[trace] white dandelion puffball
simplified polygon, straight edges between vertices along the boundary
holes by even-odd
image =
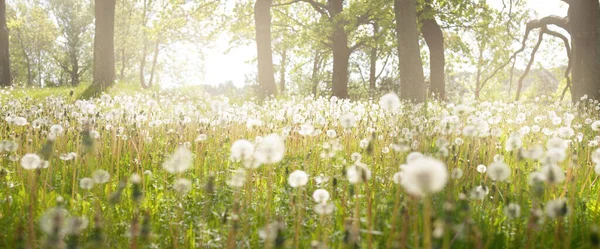
[[[39,220],[39,225],[42,231],[47,234],[51,234],[56,233],[60,234],[64,233],[66,223],[66,219],[68,215],[68,211],[63,208],[59,207],[55,207],[48,210],[43,214]],[[58,227],[59,231],[54,230]]]
[[[520,217],[521,213],[521,208],[518,204],[514,203],[511,203],[505,208],[504,212],[506,216],[510,219],[515,219]]]
[[[379,101],[379,105],[385,110],[390,111],[398,110],[400,106],[401,102],[400,99],[396,93],[392,92],[391,92],[382,96]]]
[[[443,162],[434,158],[423,156],[422,158],[416,159],[410,162],[408,162],[406,166],[402,168],[401,184],[408,193],[415,196],[423,196],[428,194],[440,192],[445,186],[448,180],[448,172],[446,167]]]
[[[511,171],[507,164],[506,164],[502,162],[494,162],[487,168],[487,173],[490,178],[495,181],[505,181],[510,177]]]
[[[476,171],[482,174],[486,172],[487,171],[487,167],[485,165],[481,164],[479,165],[478,165],[476,169],[478,170]]]
[[[409,153],[406,159],[406,162],[409,163],[418,159],[420,159],[424,157],[424,155],[422,153],[418,152],[412,152],[410,153]]]
[[[233,172],[233,174],[232,178],[227,181],[227,183],[230,187],[237,188],[243,187],[246,180],[246,173],[244,169],[238,169]]]
[[[59,124],[55,124],[50,127],[50,132],[56,136],[61,136],[64,132],[64,128]]]
[[[342,127],[346,129],[352,128],[354,125],[356,121],[355,115],[351,113],[347,113],[345,114],[339,118],[339,122]]]
[[[25,155],[20,159],[20,163],[23,168],[27,170],[31,170],[40,168],[41,165],[42,167],[42,161],[40,157],[36,154],[30,153]]]
[[[558,166],[553,164],[548,164],[550,165],[546,165],[541,168],[541,173],[544,174],[546,182],[553,184],[554,183],[560,183],[565,180],[565,174],[563,170],[559,167]]]
[[[326,215],[331,214],[334,210],[334,205],[331,203],[321,203],[316,205],[315,205],[314,209],[315,213],[319,214],[320,215]]]
[[[108,182],[110,178],[110,174],[107,171],[103,170],[95,170],[92,174],[92,178],[96,184],[102,184]]]
[[[262,139],[258,144],[254,153],[254,159],[261,163],[266,164],[274,164],[279,162],[283,160],[285,152],[285,146],[283,138],[276,134],[270,134]]]
[[[371,178],[371,172],[365,165],[361,164],[356,164],[346,169],[346,176],[348,179],[350,183],[355,184],[367,181]]]
[[[231,161],[236,162],[242,162],[251,161],[253,158],[255,146],[249,141],[244,139],[241,139],[234,142],[231,147],[231,152],[230,157]]]
[[[80,188],[88,190],[92,189],[94,185],[94,180],[90,178],[84,178],[80,180]]]
[[[307,184],[308,180],[308,174],[305,172],[300,170],[296,170],[290,174],[288,178],[288,183],[291,187],[295,188],[304,186]]]
[[[330,199],[330,195],[328,191],[324,189],[318,189],[314,191],[312,196],[315,201],[316,202],[321,203],[325,203]]]
[[[185,195],[192,189],[192,184],[190,180],[181,178],[183,179],[180,179],[176,180],[173,186],[174,189],[178,194]]]
[[[546,213],[549,217],[554,218],[558,218],[566,216],[569,214],[569,209],[567,204],[566,199],[562,198],[560,199],[552,200],[546,203]]]
[[[174,174],[181,173],[187,170],[191,165],[193,161],[193,155],[191,151],[183,146],[179,146],[175,151],[162,165],[165,170],[170,173]]]

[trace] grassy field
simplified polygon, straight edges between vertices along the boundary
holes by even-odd
[[[137,93],[132,90],[114,90],[109,94],[88,101],[76,100],[81,86],[70,96],[71,89],[47,89],[5,90],[0,92],[2,107],[0,155],[0,248],[597,248],[600,242],[598,227],[600,221],[598,177],[600,160],[598,103],[585,100],[579,106],[542,99],[526,103],[481,102],[409,104],[399,101],[395,95],[386,95],[374,101],[352,101],[324,98],[293,98],[255,103],[207,95],[197,91],[154,91]]]

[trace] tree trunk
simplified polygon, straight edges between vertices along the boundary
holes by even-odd
[[[78,86],[80,82],[79,77],[79,62],[77,56],[76,51],[71,51],[70,59],[71,59],[72,68],[70,72],[71,81],[71,85],[74,87]]]
[[[418,39],[417,21],[416,12],[415,0],[394,0],[394,8],[398,46],[398,50],[400,73],[400,98],[404,100],[410,100],[418,102],[424,102],[426,97],[422,64]]]
[[[598,43],[598,22],[589,20],[598,20],[599,1],[595,0],[579,0],[577,1],[569,1],[569,8],[568,12],[570,29],[571,33],[573,59],[572,70],[572,100],[577,103],[583,95],[588,95],[590,99],[600,100],[600,74],[599,61],[600,57],[597,49]]]
[[[146,61],[147,49],[147,36],[146,32],[147,18],[147,14],[148,2],[145,0],[144,2],[142,16],[142,30],[143,34],[142,43],[142,52],[140,60],[139,72],[140,84],[143,88],[147,88],[148,86],[146,85],[144,73]]]
[[[5,0],[0,0],[0,75],[0,86],[11,86],[12,84],[10,66],[9,39],[9,32],[7,27],[6,16],[6,4]]]
[[[286,72],[287,54],[287,48],[284,47],[282,53],[280,73],[280,92],[283,93],[286,89],[285,82]]]
[[[90,92],[93,95],[105,90],[114,83],[115,73],[114,40],[115,0],[95,0],[95,24],[94,45],[93,68],[93,81]]]
[[[161,38],[161,34],[158,34],[157,39],[154,50],[153,60],[152,65],[149,82],[145,88],[149,88],[152,87],[155,73],[157,64],[157,58],[158,60],[160,42]]]
[[[263,97],[269,96],[277,94],[276,86],[274,76],[271,41],[271,14],[270,12],[272,0],[256,0],[254,11],[256,34],[257,55],[258,65],[258,81],[260,88],[260,92]]]
[[[332,84],[332,95],[341,98],[349,98],[348,89],[348,68],[350,52],[350,48],[348,46],[348,36],[344,29],[345,23],[341,20],[336,20],[343,10],[343,0],[329,0],[330,13],[334,23],[334,29],[332,39],[333,61]]]
[[[378,49],[376,42],[372,47],[370,53],[370,62],[369,83],[369,90],[373,93],[376,89],[376,77],[377,79],[376,72],[377,53]],[[379,26],[375,23],[374,25],[373,23],[374,36],[376,36],[379,31]]]
[[[316,98],[319,83],[319,79],[318,75],[320,68],[320,62],[322,59],[319,52],[317,51],[316,50],[313,62],[313,66],[311,78],[312,86],[312,93]]]
[[[434,17],[422,21],[422,33],[428,47],[430,55],[430,93],[438,99],[445,100],[445,74],[444,70],[445,66],[444,43],[444,37],[441,29]]]

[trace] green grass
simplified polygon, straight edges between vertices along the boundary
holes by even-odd
[[[535,103],[512,104],[496,103],[466,103],[475,109],[468,114],[457,114],[455,123],[444,122],[458,109],[445,103],[431,102],[426,109],[405,103],[396,114],[383,111],[366,101],[332,103],[325,99],[292,98],[258,104],[246,102],[219,113],[210,109],[220,97],[206,95],[199,91],[153,90],[140,92],[138,88],[120,85],[111,90],[112,101],[94,99],[89,102],[78,102],[69,96],[70,88],[34,89],[17,89],[2,95],[3,117],[12,115],[25,117],[30,124],[22,127],[0,120],[1,139],[19,143],[17,151],[1,151],[0,198],[0,248],[41,248],[74,246],[86,248],[311,248],[313,241],[327,243],[327,248],[421,248],[429,243],[434,248],[597,248],[599,216],[598,202],[599,190],[591,154],[599,147],[592,142],[598,134],[585,119],[599,120],[593,104],[578,108],[545,100]],[[511,133],[534,125],[553,130],[569,126],[575,131],[564,160],[557,164],[567,176],[563,182],[529,186],[528,176],[542,167],[542,162],[523,158],[518,151],[508,152],[503,148]],[[450,175],[455,168],[463,171],[462,179],[449,179],[442,191],[423,198],[412,196],[392,180],[411,151],[417,151],[443,161]],[[286,134],[284,159],[280,162],[246,171],[246,182],[240,189],[227,185],[236,169],[243,168],[243,164],[230,161],[231,144],[239,139],[254,140],[272,133]],[[40,225],[44,213],[57,206],[63,207],[71,217],[85,217],[90,223],[77,236],[59,233],[58,237],[43,231]],[[171,175],[162,166],[178,146],[188,142],[194,157],[190,170]],[[488,175],[476,171],[478,164],[490,165],[497,154],[503,155],[512,172],[508,182],[493,182]],[[454,132],[474,123],[478,117],[489,122],[495,115],[501,120],[488,126],[503,130],[502,136],[470,137]],[[356,151],[372,174],[366,183],[351,184],[345,175]],[[327,190],[336,209],[329,215],[317,215],[312,194],[318,188]],[[34,170],[25,170],[17,159],[28,153],[46,154],[50,167]],[[545,215],[546,202],[565,197],[569,211],[567,217],[555,219]],[[90,190],[80,188],[80,180],[91,176],[96,169],[109,171],[109,183],[96,185]],[[545,146],[551,136],[539,131],[522,136],[523,147]],[[266,243],[258,236],[261,229],[276,221],[283,223],[273,243]],[[297,188],[289,187],[288,177],[295,169],[309,173],[308,185]],[[336,131],[340,149],[332,158],[322,158],[320,153],[328,151],[324,143],[335,144],[334,140],[326,135],[328,130]],[[353,128],[340,127],[339,116],[352,112],[361,118]],[[65,128],[65,133],[49,145],[46,140],[51,125],[59,123]],[[191,179],[192,189],[185,195],[178,194],[172,185],[180,178]],[[297,132],[303,123],[312,123],[322,134],[304,137]],[[521,206],[521,215],[515,219],[508,219],[505,210],[509,202]],[[482,201],[471,197],[472,190],[480,184],[490,189]],[[248,129],[247,119],[260,119],[264,125]],[[60,155],[76,152],[78,157],[69,161],[61,160]],[[564,120],[558,125],[552,124],[551,111]],[[90,140],[88,130],[98,130],[100,137]],[[426,217],[426,200],[431,200],[431,217]],[[564,121],[568,114],[577,114],[568,126]],[[142,176],[139,185],[131,180],[133,173]],[[40,128],[34,127],[34,119],[45,118]],[[195,142],[199,134],[207,134],[207,140]],[[533,216],[531,210],[542,210],[542,217]],[[362,139],[371,139],[367,147],[360,147]],[[322,175],[328,179],[318,185],[317,177]],[[84,85],[74,90],[78,94],[86,89]],[[94,110],[82,103],[94,103]],[[522,122],[517,119],[518,114],[524,114]],[[577,140],[577,133],[581,133],[581,142]],[[395,151],[396,146],[408,150]],[[536,117],[546,117],[536,123]]]

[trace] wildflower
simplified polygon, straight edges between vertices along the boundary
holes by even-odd
[[[346,169],[346,175],[350,183],[355,184],[367,181],[371,178],[371,172],[363,163],[355,164]]]
[[[180,179],[176,180],[173,187],[175,191],[181,195],[185,195],[190,191],[192,187],[191,186],[192,184],[190,180],[181,178],[183,179]]]
[[[326,134],[329,138],[334,138],[338,135],[337,134],[335,130],[328,130],[327,129]]]
[[[252,161],[255,149],[253,144],[249,141],[247,140],[241,139],[234,142],[231,147],[231,152],[230,157],[231,161],[236,162],[243,162],[249,164],[247,165],[252,165],[250,162]]]
[[[283,231],[285,228],[285,224],[280,221],[276,221],[267,225],[263,228],[259,230],[259,237],[264,241],[270,243],[276,242],[279,238],[283,236]]]
[[[329,200],[330,196],[329,192],[327,190],[323,189],[318,189],[314,191],[312,196],[315,201],[319,203],[325,203]]]
[[[385,110],[389,111],[393,111],[397,110],[400,106],[401,102],[399,97],[393,91],[382,96],[379,101],[379,105]]]
[[[31,170],[40,168],[41,165],[42,167],[42,161],[40,157],[36,154],[35,154],[30,153],[23,156],[20,161],[22,167],[27,170]]]
[[[515,203],[510,203],[504,210],[505,215],[510,219],[514,219],[519,218],[521,213],[521,209],[519,205]]]
[[[486,172],[487,171],[487,167],[485,165],[481,164],[479,165],[478,165],[476,169],[478,170],[476,171],[482,174]]]
[[[535,186],[540,184],[546,181],[546,174],[539,172],[532,172],[528,177],[528,184],[531,186]]]
[[[502,162],[493,162],[489,167],[487,173],[490,178],[495,181],[506,181],[509,177],[511,173],[511,171],[507,164],[506,164]]]
[[[401,184],[408,193],[417,196],[423,196],[432,193],[436,193],[442,190],[446,185],[448,178],[448,173],[445,165],[439,160],[429,157],[422,157],[406,163],[407,164],[402,170]]]
[[[343,128],[348,129],[353,127],[356,121],[354,114],[350,113],[347,113],[339,118],[339,120],[340,124]]]
[[[66,222],[65,229],[65,233],[71,235],[78,235],[82,233],[82,231],[86,229],[89,223],[87,218],[83,217],[75,217],[73,218],[69,218]]]
[[[334,210],[334,205],[331,203],[318,203],[320,204],[316,204],[314,208],[315,213],[319,214],[320,215],[326,215],[331,214]]]
[[[486,186],[482,186],[481,185],[474,187],[470,192],[470,198],[472,199],[483,200],[488,193],[489,193],[489,188]]]
[[[392,178],[394,182],[394,183],[399,184],[401,184],[402,178],[402,172],[399,172],[395,173],[392,177]]]
[[[110,178],[110,174],[107,171],[98,169],[100,170],[95,170],[92,174],[92,178],[96,184],[102,184],[108,182]]]
[[[454,168],[451,173],[452,180],[453,179],[458,179],[462,178],[463,174],[463,171],[459,168]]]
[[[506,151],[511,151],[519,149],[522,147],[522,141],[520,136],[516,134],[513,134],[507,139],[505,147]]]
[[[206,140],[207,140],[208,136],[205,134],[199,134],[195,140],[195,142],[200,143],[198,142],[202,142]]]
[[[594,121],[591,125],[592,130],[595,131],[600,131],[600,120],[595,120],[597,121]]]
[[[187,170],[191,165],[193,161],[193,156],[191,152],[186,148],[180,145],[175,151],[162,165],[165,170],[170,173],[174,174],[181,173]]]
[[[567,204],[566,199],[562,198],[560,199],[552,200],[546,203],[546,213],[549,217],[554,218],[560,218],[568,215],[569,213],[569,209]]]
[[[246,173],[244,169],[238,169],[233,172],[233,176],[232,177],[227,183],[230,187],[237,188],[242,188],[246,180]]]
[[[55,207],[46,211],[41,217],[39,221],[39,224],[42,231],[49,235],[61,235],[65,231],[66,227],[65,228],[66,222],[66,217],[68,216],[68,212],[64,208],[60,207]]]
[[[294,188],[301,187],[307,184],[308,180],[308,174],[305,172],[300,170],[296,170],[290,174],[288,178],[288,184],[292,187]]]
[[[406,162],[409,163],[416,160],[420,159],[424,157],[422,153],[418,152],[413,152],[409,153],[406,159]]]
[[[285,153],[285,145],[283,139],[279,135],[275,134],[270,134],[262,139],[258,144],[254,153],[254,159],[261,163],[266,164],[272,164],[280,162],[283,158]]]
[[[74,159],[78,156],[77,155],[75,152],[72,152],[68,153],[62,154],[58,157],[62,160],[65,161],[69,161]]]
[[[303,136],[311,136],[315,130],[313,125],[309,124],[310,123],[306,123],[302,125],[301,125],[299,130],[298,133]]]
[[[544,165],[541,169],[541,173],[543,173],[547,182],[551,184],[563,182],[565,178],[565,175],[562,169],[556,165],[552,164]]]
[[[80,180],[80,188],[88,190],[92,189],[94,185],[94,180],[90,178],[84,178]]]
[[[64,128],[59,124],[55,124],[50,127],[50,133],[51,133],[56,136],[60,136],[63,135],[64,131]]]

